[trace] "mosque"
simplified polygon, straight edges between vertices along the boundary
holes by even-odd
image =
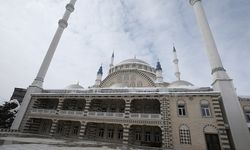
[[[176,80],[171,82],[167,82],[163,79],[162,72],[163,68],[158,60],[155,67],[144,61],[136,58],[126,60],[114,65],[114,53],[111,57],[110,67],[107,76],[103,78],[103,70],[102,65],[98,70],[95,84],[87,88],[83,88],[79,83],[70,85],[65,88],[48,90],[43,88],[43,82],[57,45],[64,30],[67,27],[70,14],[74,11],[74,6],[77,0],[71,0],[66,7],[66,11],[62,19],[59,21],[59,25],[48,51],[48,52],[34,81],[28,88],[20,109],[13,123],[11,129],[21,131],[19,132],[43,135],[48,137],[63,138],[76,138],[82,140],[102,141],[130,145],[152,147],[175,150],[228,150],[232,149],[243,150],[247,150],[250,146],[250,136],[248,128],[250,124],[245,122],[250,120],[250,98],[244,97],[238,98],[235,91],[231,80],[228,76],[223,66],[214,41],[201,4],[201,0],[189,0],[190,3],[194,8],[198,23],[201,29],[204,40],[208,50],[208,56],[210,61],[213,79],[212,87],[198,87],[187,81],[181,79],[178,63],[177,52],[174,46],[173,51],[173,58]],[[243,115],[242,107],[246,115]]]

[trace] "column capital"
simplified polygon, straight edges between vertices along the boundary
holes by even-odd
[[[52,119],[53,124],[54,123],[57,123],[58,121],[58,119]]]
[[[202,0],[189,0],[189,2],[192,6],[197,2]]]
[[[61,97],[57,99],[60,101],[58,102],[62,102],[66,99]]]

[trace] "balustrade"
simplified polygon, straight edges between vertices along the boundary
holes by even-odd
[[[131,113],[130,116],[130,118],[143,119],[161,119],[161,115],[159,114],[145,114],[135,113]]]
[[[124,117],[124,113],[119,113],[105,112],[88,112],[88,116],[104,117],[110,117],[123,118]]]
[[[125,113],[121,113],[105,112],[88,112],[87,116],[92,117],[104,117],[123,118],[125,117]],[[161,119],[161,115],[159,114],[151,114],[135,113],[131,113],[129,116],[129,118],[138,119]],[[57,113],[60,115],[80,116],[84,116],[84,111],[77,111],[65,110],[61,110]],[[42,109],[33,109],[32,108],[31,113],[36,114],[56,114],[56,110]]]
[[[33,109],[32,108],[31,113],[42,114],[52,114],[56,113],[56,110],[44,109]]]

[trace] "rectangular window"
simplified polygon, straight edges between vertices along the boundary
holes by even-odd
[[[78,135],[79,130],[79,126],[74,126],[73,129],[73,133],[74,135]]]
[[[160,134],[159,133],[155,133],[154,139],[155,137],[155,142],[160,142]]]
[[[113,129],[109,129],[108,132],[108,138],[110,138],[110,139],[114,137],[114,130]]]
[[[202,116],[205,117],[210,117],[211,115],[209,105],[201,105]]]
[[[151,136],[150,132],[146,132],[145,135],[145,141],[147,141],[147,142],[151,141],[151,137],[149,136]]]
[[[140,132],[136,132],[136,141],[141,141],[141,133]]]
[[[99,137],[103,137],[104,135],[104,129],[99,129]]]
[[[181,116],[185,116],[186,114],[185,105],[178,105],[178,114]]]
[[[118,139],[123,139],[123,130],[119,130],[118,135]]]

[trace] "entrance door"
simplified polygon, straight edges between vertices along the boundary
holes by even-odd
[[[205,137],[207,146],[207,150],[221,150],[220,145],[218,134],[205,134]]]

